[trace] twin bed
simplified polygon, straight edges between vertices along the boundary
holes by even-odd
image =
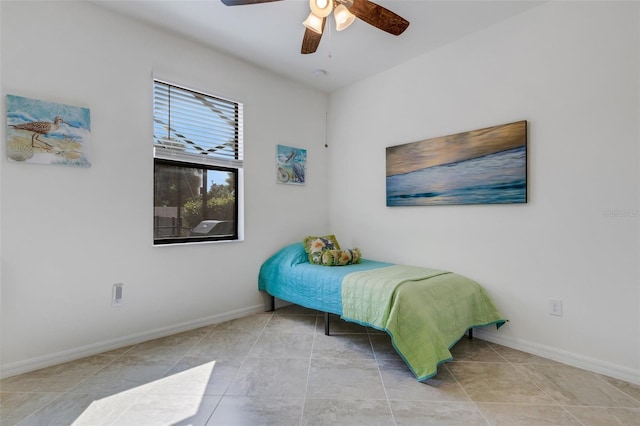
[[[394,264],[360,258],[359,263],[333,267],[312,264],[303,243],[295,243],[281,249],[263,263],[259,273],[258,288],[272,297],[272,310],[276,298],[323,312],[325,319],[325,334],[329,334],[329,314],[335,314],[346,320],[387,332],[390,336],[394,347],[419,381],[425,381],[436,374],[438,365],[453,359],[449,350],[469,329],[494,324],[498,328],[506,322],[484,289],[476,282],[458,274],[435,269]]]

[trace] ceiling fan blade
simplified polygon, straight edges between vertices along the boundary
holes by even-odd
[[[282,1],[280,0],[221,0],[224,5],[229,6],[233,6],[246,5],[264,3],[278,1]]]
[[[303,38],[301,52],[303,54],[315,53],[321,40],[322,34],[319,34],[312,30],[306,28]],[[322,19],[322,31],[323,33],[326,21],[326,17]]]
[[[353,0],[353,4],[349,9],[352,14],[371,25],[396,36],[399,35],[406,30],[410,22],[387,9],[368,0]]]

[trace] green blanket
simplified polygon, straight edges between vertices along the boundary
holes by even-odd
[[[408,365],[419,381],[425,380],[436,374],[438,365],[452,359],[449,349],[463,336],[466,330],[472,327],[494,324],[499,328],[505,321],[484,289],[476,282],[460,275],[439,270],[402,265],[394,265],[373,270],[352,273],[344,277],[342,284],[342,297],[343,319],[374,327],[389,333],[395,348]]]

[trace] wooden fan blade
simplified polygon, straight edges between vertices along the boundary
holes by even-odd
[[[257,4],[271,2],[278,1],[282,1],[280,0],[221,0],[224,5],[229,6],[235,6],[244,5]]]
[[[350,12],[363,21],[384,31],[397,36],[406,30],[409,25],[409,22],[403,18],[387,9],[368,0],[354,0],[353,5],[349,8]]]
[[[321,40],[322,34],[319,34],[312,30],[306,28],[303,38],[301,52],[303,54],[315,53]],[[322,31],[323,33],[326,21],[326,16],[322,21]]]

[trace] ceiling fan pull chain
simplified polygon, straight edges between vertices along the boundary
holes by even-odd
[[[328,41],[327,39],[328,45],[328,58],[331,59],[333,55],[332,54],[331,50],[332,44],[332,35],[333,31],[331,26],[329,26],[328,33]]]

